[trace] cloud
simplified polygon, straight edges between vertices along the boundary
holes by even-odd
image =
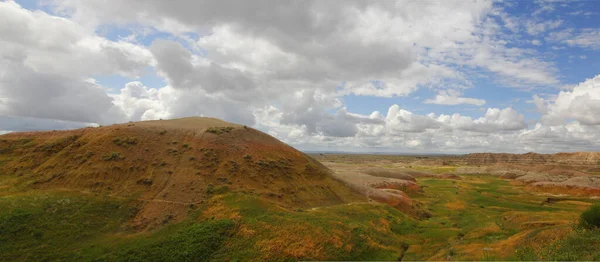
[[[586,17],[588,16],[597,15],[598,13],[596,12],[580,10],[576,11],[575,11],[567,13],[568,15],[573,16],[582,16]]]
[[[143,47],[124,42],[113,42],[97,36],[91,31],[67,19],[49,15],[39,11],[33,12],[22,8],[14,2],[0,2],[0,15],[4,19],[0,26],[0,32],[3,36],[0,42],[3,47],[0,51],[0,57],[13,62],[21,62],[27,67],[36,72],[43,72],[49,74],[65,76],[81,75],[105,75],[118,74],[128,76],[138,75],[144,68],[152,63],[152,55]]]
[[[394,133],[413,132],[422,132],[429,129],[436,129],[440,127],[440,123],[439,123],[430,115],[416,115],[409,111],[402,109],[397,105],[394,105],[389,108],[387,115],[385,119],[388,132]]]
[[[488,108],[485,115],[477,119],[472,119],[471,117],[463,116],[459,114],[447,115],[440,115],[436,120],[445,124],[451,128],[460,130],[487,133],[493,133],[501,131],[515,131],[525,129],[527,126],[524,115],[520,114],[512,108],[506,108],[502,109],[494,108]]]
[[[599,120],[592,112],[598,112],[597,80],[590,80],[556,94],[535,94],[531,102],[542,116],[540,123],[525,118],[522,108],[480,108],[486,113],[468,114],[458,106],[471,105],[479,107],[500,101],[463,96],[462,89],[481,88],[482,83],[492,82],[498,86],[537,90],[564,86],[555,59],[536,47],[550,43],[555,48],[578,47],[597,50],[595,29],[561,29],[569,24],[568,20],[543,20],[541,16],[525,17],[509,13],[504,3],[489,1],[405,1],[398,2],[332,1],[184,1],[52,0],[44,3],[50,12],[25,10],[14,2],[0,2],[0,35],[0,115],[18,116],[0,119],[0,133],[15,130],[76,127],[81,123],[108,123],[191,116],[210,116],[256,127],[292,145],[306,149],[464,152],[481,150],[518,152],[535,150],[548,151],[555,149],[590,149],[597,136],[586,132],[597,132]],[[460,114],[451,112],[419,114],[426,105],[410,105],[414,112],[395,104],[405,101],[421,102],[409,97],[422,89],[438,91],[425,104],[455,105]],[[371,112],[362,106],[344,103],[346,96],[385,97],[387,111]],[[120,76],[129,80],[122,87],[109,90],[93,79],[104,77]],[[141,80],[140,75],[149,68],[167,83],[159,87]],[[557,4],[552,2],[537,2],[540,14],[554,12]],[[113,31],[132,31],[131,35],[114,37]],[[553,148],[552,138],[559,141]]]
[[[434,99],[428,99],[423,103],[430,104],[451,105],[470,104],[478,106],[485,105],[486,101],[482,99],[469,98],[465,97],[459,97],[462,95],[460,91],[456,90],[448,89],[450,90],[442,90],[436,95]]]
[[[24,117],[6,116],[0,116],[0,134],[7,133],[13,130],[24,131],[51,130],[71,129],[87,127],[96,127],[97,125],[93,123],[75,122],[58,120],[50,119],[41,119]]]
[[[193,47],[204,50],[209,61],[225,68],[233,68],[254,73],[254,77],[292,81],[303,80],[308,85],[330,80],[345,83],[343,93],[365,96],[405,96],[424,86],[435,86],[447,80],[466,81],[464,74],[448,64],[463,65],[466,55],[468,63],[520,81],[547,84],[556,84],[551,64],[526,57],[506,48],[501,39],[489,38],[500,26],[486,17],[493,9],[492,1],[393,2],[333,1],[304,1],[300,3],[261,1],[252,4],[227,1],[203,1],[166,3],[159,1],[87,1],[55,0],[55,7],[72,17],[76,21],[92,21],[97,24],[110,23],[122,24],[138,23],[178,35],[182,34],[181,27],[194,32],[203,32]],[[165,20],[183,26],[175,28],[164,26]],[[449,59],[437,60],[440,53]],[[260,12],[261,16],[250,15],[253,11]],[[134,12],[114,11],[116,6],[120,10],[129,10]],[[439,16],[450,12],[453,16]]]
[[[526,24],[526,30],[528,34],[536,36],[549,30],[555,29],[560,27],[563,23],[565,21],[559,20],[549,20],[541,22],[537,22],[533,20],[528,20]]]
[[[595,50],[600,50],[600,29],[594,28],[585,28],[576,30],[571,28],[555,32],[550,34],[547,39],[552,41],[561,43],[573,47],[577,47],[590,49]]]
[[[133,76],[154,62],[152,56],[145,48],[126,43],[109,41],[95,35],[84,28],[68,20],[37,11],[33,12],[24,9],[13,2],[0,2],[0,17],[4,18],[0,26],[0,64],[0,115],[9,115],[88,122],[108,123],[125,120],[118,108],[114,107],[111,100],[102,88],[87,79],[92,75],[120,75]]]
[[[571,46],[577,46],[585,48],[588,48],[596,50],[600,50],[600,29],[595,29],[590,28],[582,30],[579,34],[574,35],[572,39],[563,40],[565,43]]]
[[[533,97],[535,103],[539,110],[546,113],[541,118],[542,122],[549,125],[559,125],[568,120],[574,120],[584,125],[600,125],[600,115],[597,113],[600,112],[600,74],[581,83],[569,90],[560,92],[554,97],[546,100],[536,96]]]
[[[510,108],[489,108],[483,116],[476,118],[459,114],[447,115],[436,115],[432,113],[425,115],[420,115],[401,108],[397,105],[392,105],[384,117],[378,112],[374,112],[368,116],[363,115],[359,118],[375,119],[375,122],[354,122],[355,126],[348,125],[353,122],[344,122],[343,130],[335,135],[327,135],[331,130],[319,130],[313,134],[307,131],[306,126],[295,124],[285,124],[281,120],[282,112],[274,106],[256,111],[258,127],[283,140],[301,148],[305,147],[312,150],[325,150],[330,149],[341,150],[364,151],[374,150],[384,152],[414,152],[425,151],[446,152],[471,152],[475,151],[500,152],[504,151],[517,152],[539,151],[544,152],[553,151],[552,142],[544,137],[549,136],[563,136],[562,144],[553,148],[567,148],[570,142],[578,143],[585,138],[578,136],[565,136],[566,130],[558,129],[537,124],[532,130],[528,128],[523,115]],[[353,114],[344,109],[336,115],[346,115]],[[335,119],[329,123],[336,124]]]
[[[119,109],[115,107],[103,89],[94,84],[81,79],[65,77],[37,72],[17,62],[3,60],[0,64],[3,75],[0,79],[0,115],[10,115],[27,117],[56,119],[70,121],[105,123],[111,123],[124,120]]]
[[[131,82],[126,85],[119,94],[111,95],[114,104],[123,111],[127,119],[144,120],[178,118],[189,116],[208,116],[226,119],[239,124],[254,125],[255,123],[254,117],[251,111],[238,110],[236,109],[248,107],[241,102],[233,100],[223,96],[215,95],[210,94],[201,89],[182,89],[169,86],[158,89],[145,87],[139,82]]]

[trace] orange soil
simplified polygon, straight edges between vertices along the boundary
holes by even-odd
[[[0,136],[0,176],[16,177],[16,183],[29,189],[63,189],[105,194],[115,197],[140,199],[143,206],[135,220],[139,227],[181,220],[190,206],[208,199],[215,194],[228,191],[240,191],[260,195],[285,207],[314,207],[362,200],[365,198],[331,177],[329,169],[303,153],[258,130],[225,122],[217,119],[195,117],[174,120],[148,121],[66,131],[12,133]]]

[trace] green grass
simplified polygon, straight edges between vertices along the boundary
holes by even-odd
[[[132,235],[136,232],[127,225],[137,211],[135,202],[130,202],[69,193],[36,193],[27,195],[18,195],[0,198],[0,261],[52,261],[56,260],[77,261],[205,261],[211,259],[213,253],[223,248],[223,243],[229,239],[236,226],[234,222],[225,219],[204,221],[200,223],[187,222],[166,227],[156,232]]]
[[[60,259],[64,254],[82,247],[82,244],[96,239],[104,234],[118,232],[120,225],[134,214],[136,208],[119,201],[88,197],[76,196],[69,194],[42,194],[6,196],[0,198],[0,257],[1,261],[35,260],[39,261]]]
[[[597,229],[593,230],[576,230],[567,235],[564,239],[554,242],[544,248],[538,249],[533,248],[530,246],[525,246],[516,250],[515,255],[512,259],[516,260],[529,261],[547,260],[554,261],[596,261],[600,260],[600,230]]]
[[[576,221],[580,213],[586,207],[562,202],[558,202],[552,205],[542,205],[545,197],[528,193],[519,186],[510,185],[509,181],[489,176],[470,176],[464,175],[461,180],[445,180],[430,178],[418,179],[418,183],[424,187],[424,194],[415,197],[432,215],[431,219],[418,222],[419,234],[405,236],[414,239],[410,244],[419,248],[409,249],[404,259],[409,260],[481,260],[514,259],[515,250],[508,250],[502,243],[509,245],[511,241],[524,242],[540,238],[546,238],[546,234],[552,230],[567,229],[570,225],[562,224],[534,229],[522,228],[519,223],[541,221]],[[523,239],[508,240],[514,236],[526,230],[531,230]],[[591,202],[592,200],[581,198],[579,202]],[[521,220],[511,221],[511,217],[516,217]]]
[[[596,204],[595,204],[581,214],[579,222],[579,227],[590,230],[600,228],[600,205]]]
[[[69,193],[50,193],[32,192],[27,195],[15,195],[0,198],[0,255],[0,261],[53,260],[81,261],[202,261],[245,260],[249,258],[276,261],[294,261],[300,259],[328,260],[335,259],[362,259],[395,260],[402,252],[401,235],[416,230],[416,222],[393,208],[383,205],[361,204],[326,207],[316,210],[285,210],[272,203],[251,194],[231,193],[216,196],[208,203],[198,205],[185,221],[167,226],[155,231],[137,233],[128,225],[137,210],[134,202]],[[239,214],[232,217],[227,214]]]
[[[251,237],[237,237],[230,240],[228,250],[216,256],[217,260],[243,260],[249,257],[255,257],[267,260],[370,260],[395,260],[402,252],[400,244],[401,240],[401,235],[416,230],[416,222],[393,208],[384,205],[360,204],[325,207],[314,210],[288,211],[279,208],[265,201],[255,197],[243,194],[230,194],[223,197],[224,203],[242,217],[239,226],[255,232]],[[281,249],[272,247],[283,245]]]
[[[90,247],[76,256],[69,258],[78,261],[86,260],[103,261],[207,261],[212,259],[217,251],[223,250],[225,241],[229,239],[234,231],[236,224],[230,220],[223,219],[190,224],[180,225],[178,231],[167,230],[153,234],[149,236],[125,240],[117,240],[117,244],[106,248]]]
[[[426,171],[427,171],[439,174],[447,173],[451,173],[455,171],[457,168],[457,166],[412,166],[411,169]]]
[[[600,214],[600,206],[595,204],[580,214],[580,219],[578,224],[574,226],[575,230],[569,234],[563,239],[552,243],[544,248],[537,250],[530,246],[526,246],[517,250],[516,259],[525,260],[550,260],[565,261],[600,260],[600,229],[598,225]]]
[[[255,194],[229,192],[227,188],[211,187],[212,200],[190,207],[186,220],[151,231],[137,232],[130,225],[140,205],[135,201],[72,193],[43,192],[33,191],[0,197],[0,261],[51,260],[78,261],[229,261],[253,259],[265,261],[330,260],[417,260],[485,260],[600,259],[600,239],[598,231],[581,230],[568,233],[571,225],[561,224],[528,229],[521,227],[521,223],[541,221],[576,221],[590,200],[581,198],[578,205],[568,201],[542,205],[545,197],[531,194],[498,178],[481,176],[462,176],[463,180],[451,180],[428,178],[417,179],[425,191],[414,199],[433,215],[427,220],[415,220],[387,205],[368,203],[359,203],[303,209],[281,207]],[[553,230],[562,230],[559,241],[535,246],[539,241],[547,241]],[[515,250],[510,250],[510,241],[514,241]]]

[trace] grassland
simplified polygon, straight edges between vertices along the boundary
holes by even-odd
[[[138,232],[128,224],[140,203],[95,196],[78,195],[73,193],[58,193],[39,192],[1,197],[0,206],[3,211],[0,217],[0,261],[49,260],[92,261],[135,261],[244,260],[249,258],[278,261],[305,259],[325,260],[330,259],[366,259],[395,260],[404,250],[399,236],[415,227],[415,222],[398,211],[385,205],[366,203],[359,203],[306,210],[285,210],[270,202],[250,194],[230,193],[216,196],[209,202],[189,208],[190,215],[184,222],[168,225],[156,231]]]
[[[422,195],[413,197],[424,204],[432,214],[432,218],[418,223],[420,230],[417,234],[404,236],[412,240],[407,242],[410,246],[404,258],[411,260],[433,259],[470,260],[496,260],[545,259],[539,256],[547,251],[546,246],[569,235],[580,213],[594,201],[587,198],[575,198],[550,204],[546,202],[547,197],[528,193],[520,187],[511,185],[509,181],[487,176],[461,176],[463,180],[418,179],[419,184],[426,187]],[[529,252],[531,255],[522,255]]]
[[[0,260],[7,261],[33,260],[128,261],[162,260],[167,261],[196,260],[242,260],[250,257],[261,260],[381,260],[475,260],[518,259],[533,260],[548,258],[594,259],[595,249],[580,242],[598,243],[597,233],[574,234],[572,228],[579,215],[593,200],[582,198],[575,198],[550,204],[546,203],[547,197],[527,193],[505,180],[484,176],[461,176],[463,180],[447,180],[431,178],[417,179],[425,191],[412,197],[424,205],[432,215],[430,219],[416,220],[386,205],[366,202],[307,209],[287,210],[256,195],[241,193],[226,193],[215,195],[211,200],[188,208],[188,218],[180,223],[172,224],[153,231],[137,232],[129,222],[141,206],[140,202],[79,193],[38,191],[8,195],[0,198]],[[551,252],[547,247],[554,244],[557,250],[574,247],[561,253]]]

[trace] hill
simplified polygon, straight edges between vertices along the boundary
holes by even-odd
[[[148,121],[74,130],[18,133],[12,133],[0,136],[0,210],[0,261],[60,260],[65,261],[223,261],[252,259],[262,261],[333,260],[394,260],[402,257],[407,247],[400,233],[406,230],[414,230],[415,220],[401,211],[414,211],[417,206],[395,189],[393,202],[384,190],[367,198],[362,186],[348,183],[319,162],[270,136],[255,129],[210,118],[193,117],[173,120]],[[382,205],[369,199],[387,203]]]
[[[209,118],[186,118],[166,121],[149,121],[67,131],[16,133],[0,135],[0,261],[221,261],[244,260],[273,261],[324,260],[510,260],[547,255],[544,246],[570,234],[572,220],[597,198],[590,198],[598,181],[592,174],[596,166],[503,163],[477,166],[460,166],[458,157],[430,157],[348,155],[317,155],[323,164],[268,135],[254,129]],[[592,259],[597,246],[594,241],[581,246],[576,238],[573,243],[583,247],[576,258]],[[553,196],[534,192],[542,190],[563,194],[568,189],[571,196]]]
[[[135,220],[135,225],[140,228],[161,224],[166,220],[179,221],[185,217],[188,206],[206,201],[216,194],[227,192],[243,192],[260,196],[287,208],[303,208],[332,205],[361,200],[364,198],[330,176],[330,170],[308,156],[264,133],[254,129],[210,118],[193,117],[173,120],[148,121],[66,131],[15,133],[0,136],[0,174],[11,179],[18,188],[41,190],[71,190],[127,199],[136,199],[144,203]]]

